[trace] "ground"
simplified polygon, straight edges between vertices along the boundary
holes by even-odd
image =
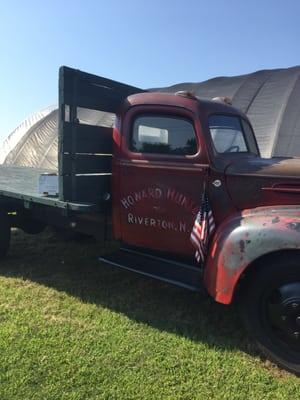
[[[96,399],[271,399],[300,399],[300,382],[298,378],[281,370],[260,357],[244,330],[239,319],[236,307],[221,306],[200,295],[110,268],[99,263],[96,257],[112,250],[92,240],[80,242],[61,241],[50,230],[38,236],[26,235],[20,231],[14,231],[9,257],[0,264],[0,400],[28,399],[67,400]]]

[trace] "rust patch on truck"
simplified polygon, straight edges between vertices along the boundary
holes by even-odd
[[[280,222],[280,218],[278,216],[272,219],[272,224],[275,224]]]
[[[240,248],[240,252],[243,253],[245,252],[245,244],[244,240],[240,240],[239,244]]]

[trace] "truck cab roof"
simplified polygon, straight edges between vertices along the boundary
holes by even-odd
[[[231,114],[240,115],[247,119],[246,115],[239,110],[232,106],[228,104],[218,101],[201,99],[196,96],[186,96],[182,94],[178,93],[150,92],[144,92],[131,95],[127,97],[126,102],[127,108],[132,106],[145,105],[157,105],[179,107],[188,109],[194,112],[199,112],[199,109],[207,114],[218,113]]]

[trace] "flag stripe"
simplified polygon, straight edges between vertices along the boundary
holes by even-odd
[[[210,206],[206,192],[203,190],[200,208],[198,213],[195,219],[190,238],[191,241],[196,250],[195,255],[196,261],[199,263],[204,263],[207,250],[208,241],[211,235],[215,229],[215,223],[212,210]]]

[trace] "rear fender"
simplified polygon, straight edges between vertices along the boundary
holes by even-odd
[[[218,302],[225,304],[231,303],[238,282],[241,276],[245,271],[254,261],[263,256],[278,251],[292,249],[300,249],[300,208],[290,207],[269,207],[259,208],[252,210],[246,210],[229,218],[222,223],[215,234],[211,244],[210,249],[205,268],[204,277],[204,281],[206,288],[212,297]]]

